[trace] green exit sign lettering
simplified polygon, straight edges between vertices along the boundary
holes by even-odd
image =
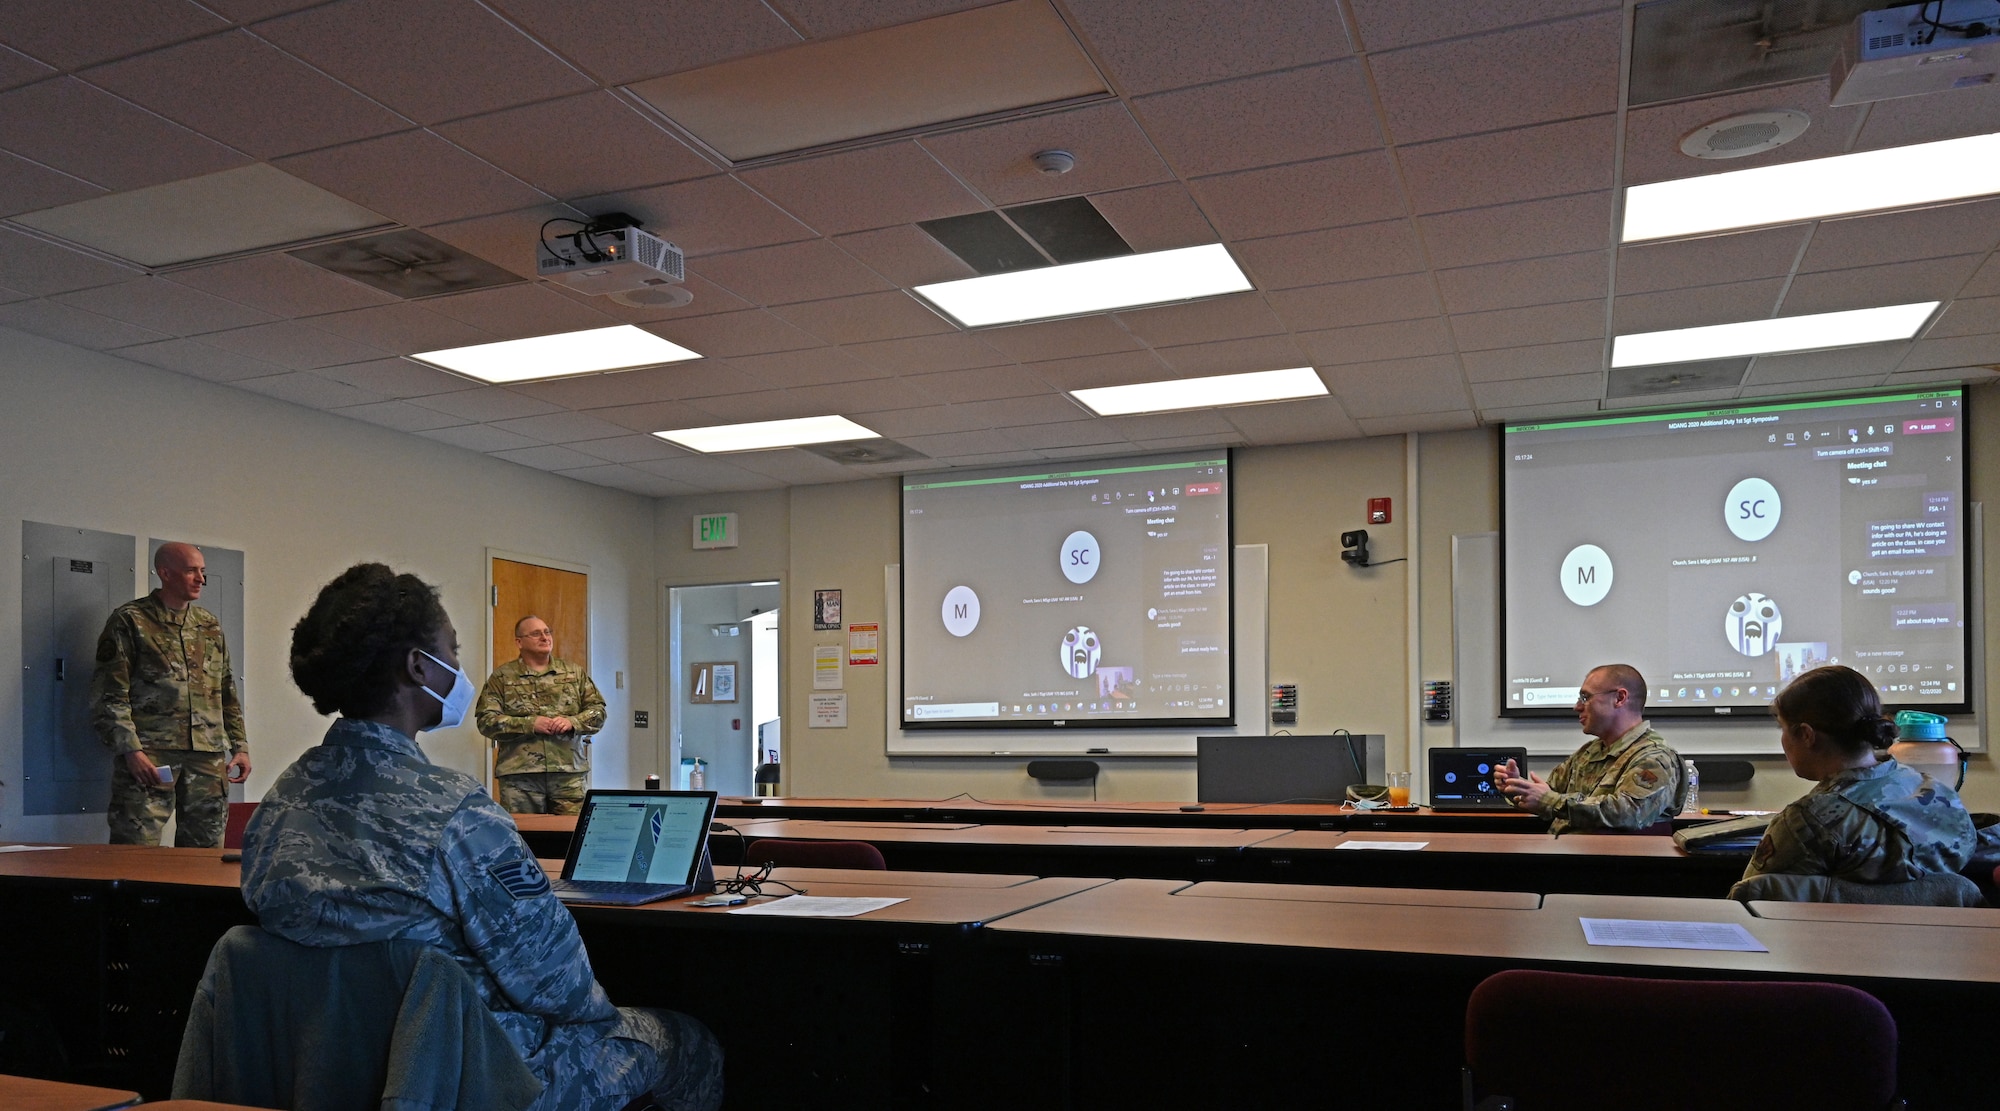
[[[696,515],[693,519],[693,549],[701,550],[739,547],[739,534],[738,513],[711,513]]]

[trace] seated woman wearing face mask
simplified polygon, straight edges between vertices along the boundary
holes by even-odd
[[[1848,899],[1813,893],[1825,884],[1806,883],[1802,877],[1826,877],[1868,885],[1890,885],[1956,872],[1968,862],[1975,845],[1973,822],[1952,788],[1896,761],[1885,752],[1896,737],[1895,725],[1883,716],[1877,693],[1868,679],[1846,666],[1828,665],[1805,672],[1784,689],[1773,702],[1786,758],[1797,776],[1818,781],[1811,791],[1785,808],[1770,824],[1732,898]],[[1752,884],[1759,876],[1775,878]]]
[[[321,713],[340,712],[321,745],[309,750],[277,779],[245,831],[241,892],[266,931],[307,946],[336,947],[393,939],[420,940],[454,957],[544,1088],[534,1108],[618,1108],[649,1092],[665,1108],[716,1108],[722,1095],[721,1052],[708,1030],[692,1018],[664,1011],[614,1007],[596,981],[572,916],[557,899],[510,819],[474,778],[430,763],[413,739],[419,731],[456,727],[473,701],[475,688],[457,664],[457,636],[433,586],[379,564],[359,564],[329,583],[293,630],[291,668],[295,681]]]

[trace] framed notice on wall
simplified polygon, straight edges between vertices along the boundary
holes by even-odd
[[[691,664],[689,687],[689,701],[694,704],[731,703],[737,701],[736,688],[736,674],[737,664],[732,662],[709,662]]]

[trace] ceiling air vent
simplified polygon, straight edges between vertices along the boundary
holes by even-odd
[[[400,298],[409,299],[464,292],[522,281],[521,277],[420,232],[407,229],[319,245],[289,252],[292,256]]]

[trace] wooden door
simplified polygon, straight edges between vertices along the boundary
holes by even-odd
[[[541,617],[554,632],[555,655],[589,672],[589,626],[588,575],[494,557],[491,568],[493,586],[492,663],[495,667],[519,657],[513,629],[518,619],[531,614]]]

